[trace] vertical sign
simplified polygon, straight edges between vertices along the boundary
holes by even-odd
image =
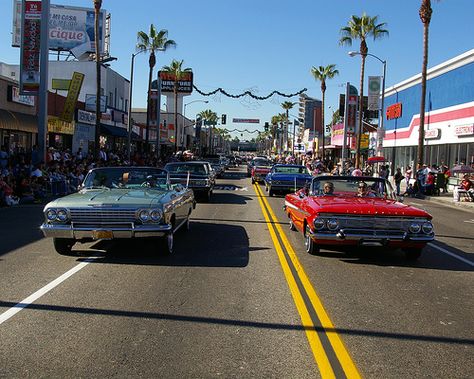
[[[77,102],[80,92],[84,78],[84,74],[78,72],[74,72],[70,84],[67,97],[65,103],[62,114],[60,119],[67,122],[72,122]]]
[[[41,21],[41,12],[42,4],[41,0],[23,0],[21,45],[20,72],[20,95],[38,95],[40,83],[40,43]]]
[[[381,77],[379,76],[369,76],[368,81],[368,110],[379,110],[379,98],[381,86]]]
[[[348,115],[346,131],[349,134],[354,134],[355,132],[356,127],[357,107],[357,102],[358,96],[356,95],[349,95],[348,97],[347,108],[348,110],[347,115]]]

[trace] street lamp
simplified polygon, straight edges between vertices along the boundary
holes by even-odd
[[[375,55],[370,53],[365,54],[370,56],[380,61],[383,65],[382,87],[381,106],[379,112],[379,125],[377,133],[377,154],[381,156],[381,147],[378,141],[383,138],[384,128],[384,119],[383,114],[384,108],[385,86],[386,71],[386,67],[387,61],[381,59]],[[347,54],[352,57],[356,55],[361,55],[361,53],[356,51],[351,51]]]
[[[207,100],[194,100],[192,101],[184,104],[183,116],[184,120],[183,122],[184,124],[183,129],[181,133],[180,144],[183,151],[184,149],[184,136],[185,130],[187,126],[185,125],[186,123],[186,106],[196,102],[209,103],[209,101]]]

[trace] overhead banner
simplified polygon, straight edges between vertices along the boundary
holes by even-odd
[[[369,76],[368,81],[368,105],[367,109],[370,110],[378,110],[379,108],[379,98],[381,86],[381,77],[379,76]]]
[[[20,62],[20,95],[38,95],[40,84],[40,46],[41,24],[41,0],[23,0],[21,26],[22,24]]]
[[[258,119],[251,119],[237,118],[233,118],[232,121],[234,123],[260,123],[260,120]]]
[[[64,107],[60,119],[64,121],[71,122],[73,119],[76,105],[85,75],[78,72],[74,72],[71,81]]]

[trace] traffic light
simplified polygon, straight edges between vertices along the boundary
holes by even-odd
[[[267,122],[265,122],[264,127],[264,131],[267,132],[268,132],[269,128],[269,123]]]
[[[222,114],[221,119],[221,124],[224,125],[226,124],[226,114]]]

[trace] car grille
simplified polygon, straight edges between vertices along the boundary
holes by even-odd
[[[72,223],[89,224],[101,224],[99,225],[122,223],[132,223],[136,221],[135,215],[136,209],[94,208],[73,208],[69,209],[71,220]]]
[[[345,216],[337,215],[321,214],[321,216],[330,218],[333,217],[338,220],[341,229],[370,230],[401,230],[406,231],[411,223],[416,219],[412,218],[383,217],[379,216]]]

